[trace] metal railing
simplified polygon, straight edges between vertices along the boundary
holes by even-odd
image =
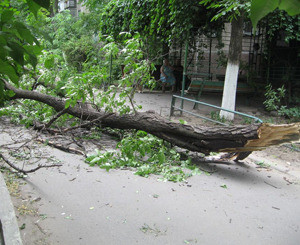
[[[250,118],[256,121],[256,122],[263,123],[263,121],[259,118],[254,116],[239,112],[227,109],[217,106],[213,105],[203,102],[195,100],[180,96],[174,95],[172,97],[170,116],[173,116],[175,109],[192,115],[208,121],[209,121],[226,126],[230,125],[219,121],[214,120],[210,118],[197,114],[187,110],[183,109],[183,102],[185,101],[189,101],[198,104],[210,107],[224,111],[230,112],[238,115]],[[176,107],[175,105],[176,99],[181,99],[181,107]]]

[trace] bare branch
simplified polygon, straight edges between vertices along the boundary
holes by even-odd
[[[61,116],[66,113],[67,109],[66,108],[64,109],[55,115],[45,126],[47,128],[49,128],[53,123],[54,122]]]
[[[84,124],[80,124],[80,125],[69,128],[64,129],[63,132],[65,132],[79,128],[82,128],[87,127],[97,122],[102,122],[100,121],[106,118],[111,115],[113,115],[113,113],[109,113],[107,114],[106,114],[100,117],[89,122]]]
[[[82,151],[69,147],[64,147],[63,145],[59,144],[57,144],[53,142],[43,139],[39,139],[41,138],[38,139],[36,140],[42,143],[46,144],[50,146],[52,146],[58,149],[69,153],[73,153],[85,156],[86,158],[86,154]]]
[[[16,166],[12,163],[1,153],[0,154],[0,158],[1,158],[12,168],[21,173],[26,174],[34,172],[42,168],[57,167],[63,166],[61,164],[45,165],[39,165],[35,168],[28,170],[21,169]]]

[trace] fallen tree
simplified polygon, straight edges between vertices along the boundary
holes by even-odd
[[[248,156],[253,151],[261,150],[269,146],[281,144],[287,142],[298,141],[300,137],[300,123],[288,124],[282,125],[260,124],[232,126],[216,126],[212,127],[184,125],[172,122],[152,112],[137,112],[133,114],[128,114],[120,115],[116,113],[107,113],[104,111],[92,109],[84,104],[79,102],[73,107],[64,108],[66,103],[64,99],[48,95],[35,91],[22,90],[15,87],[8,82],[3,80],[5,89],[13,91],[15,95],[10,99],[14,100],[19,99],[28,99],[38,101],[53,107],[59,114],[67,113],[83,120],[92,122],[102,127],[106,127],[122,129],[133,129],[142,130],[154,135],[175,145],[188,150],[207,154],[211,152],[232,152],[237,154],[232,154],[236,160],[241,160]]]

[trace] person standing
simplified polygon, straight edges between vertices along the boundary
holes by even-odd
[[[167,58],[163,60],[163,65],[161,66],[160,73],[161,71],[160,79],[162,83],[162,90],[164,94],[166,86],[171,86],[172,88],[172,92],[175,92],[175,89],[176,79],[173,72],[174,71],[174,67],[171,66]]]
[[[175,91],[181,90],[182,89],[181,85],[182,87],[183,70],[183,66],[181,65],[181,61],[180,59],[176,59],[175,61],[174,70],[173,72],[176,80],[175,89]]]

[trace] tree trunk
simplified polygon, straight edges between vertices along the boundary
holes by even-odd
[[[58,0],[54,0],[51,5],[50,8],[50,16],[53,17],[58,13],[58,7],[59,9],[58,4]]]
[[[243,16],[241,16],[236,19],[234,18],[231,24],[231,33],[229,49],[228,61],[226,71],[224,86],[222,101],[222,107],[233,111],[235,110],[236,94],[238,75],[240,58],[242,50],[243,26]],[[226,111],[221,111],[220,116],[228,120],[234,120],[234,114]]]
[[[84,120],[91,121],[95,121],[100,127],[106,127],[124,129],[132,129],[143,130],[182,148],[193,151],[207,154],[211,152],[249,152],[263,149],[268,146],[299,140],[300,136],[300,123],[285,125],[276,125],[262,124],[231,126],[222,127],[218,126],[210,127],[185,125],[171,122],[155,113],[151,112],[141,112],[134,114],[127,114],[121,115],[113,113],[108,114],[103,111],[96,111],[81,103],[77,103],[76,106],[65,109],[65,100],[33,91],[29,91],[16,88],[5,81],[5,88],[13,91],[16,94],[11,99],[30,99],[44,103],[52,107],[59,112],[63,110],[69,114]],[[236,154],[237,159],[244,159],[240,156]],[[250,155],[247,153],[245,156]]]

